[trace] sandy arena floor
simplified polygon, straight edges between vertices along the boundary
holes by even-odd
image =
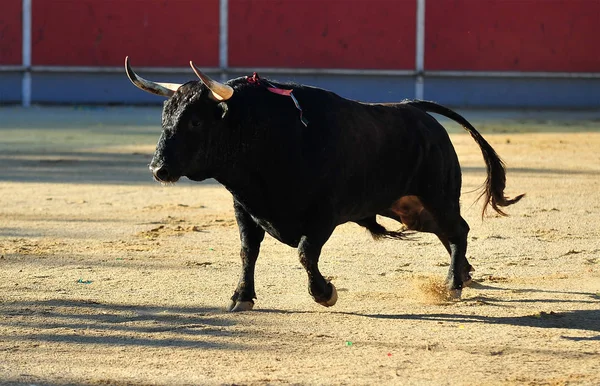
[[[314,303],[306,291],[307,278],[294,250],[267,236],[257,267],[257,300],[254,311],[234,314],[224,311],[239,274],[239,242],[229,192],[214,183],[195,184],[185,181],[167,188],[153,182],[147,167],[159,134],[160,109],[86,109],[64,108],[22,110],[18,108],[0,108],[0,120],[0,384],[79,385],[287,384],[528,385],[600,385],[600,114],[524,113],[512,114],[464,112],[506,161],[508,168],[507,194],[528,193],[524,201],[508,209],[510,217],[480,218],[481,203],[474,203],[477,187],[484,181],[484,165],[478,146],[454,125],[448,125],[463,167],[463,213],[470,225],[468,258],[475,267],[473,286],[464,290],[462,301],[441,302],[435,289],[445,276],[449,261],[444,249],[434,236],[422,234],[410,241],[373,241],[364,229],[351,223],[338,228],[324,248],[320,268],[338,286],[339,302],[329,310]]]

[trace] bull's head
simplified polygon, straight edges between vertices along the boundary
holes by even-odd
[[[212,169],[219,157],[211,151],[211,143],[223,135],[223,130],[219,130],[223,123],[227,110],[225,102],[233,96],[234,91],[232,87],[215,81],[204,74],[190,61],[190,65],[200,80],[188,82],[184,84],[160,83],[147,80],[138,76],[131,68],[127,57],[125,63],[126,72],[131,82],[139,88],[150,93],[169,98],[164,105],[162,116],[162,125],[163,131],[158,142],[150,167],[155,179],[161,182],[176,182],[182,175],[194,180],[202,180],[211,176]]]

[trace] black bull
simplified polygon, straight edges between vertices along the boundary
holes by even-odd
[[[254,270],[265,231],[281,242],[298,249],[300,260],[308,275],[308,289],[315,301],[325,306],[332,306],[338,300],[334,285],[325,280],[317,267],[321,249],[338,225],[348,222],[354,222],[368,229],[374,237],[402,238],[402,232],[389,231],[377,222],[377,214],[397,220],[410,230],[436,234],[452,257],[446,283],[457,295],[470,278],[471,266],[465,257],[469,227],[460,214],[461,170],[456,153],[445,129],[428,112],[441,114],[461,124],[480,147],[487,167],[487,177],[483,188],[484,212],[488,205],[502,215],[500,207],[516,203],[523,195],[510,199],[504,197],[505,181],[504,165],[494,150],[467,120],[452,110],[431,102],[416,100],[385,104],[368,104],[345,99],[329,91],[297,84],[282,84],[254,78],[237,78],[223,84],[213,81],[192,65],[201,80],[179,85],[150,82],[136,75],[127,63],[127,73],[134,84],[147,91],[169,97],[164,106],[162,120],[163,131],[150,166],[156,179],[162,182],[174,182],[184,175],[195,182],[214,177],[231,192],[241,241],[242,272],[228,310],[251,310],[255,300]],[[299,111],[290,98],[275,93],[267,88],[292,89],[309,123],[306,127],[300,120]]]

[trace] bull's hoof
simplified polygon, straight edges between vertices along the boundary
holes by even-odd
[[[462,293],[462,289],[449,289],[448,292],[448,300],[460,300],[461,298]]]
[[[467,268],[463,271],[462,276],[463,283],[463,287],[465,287],[469,286],[472,282],[472,277],[470,273],[471,272],[475,271],[474,267],[473,266],[469,264]]]
[[[332,291],[330,299],[326,301],[319,301],[318,303],[326,307],[330,307],[336,304],[338,297],[336,287],[332,284],[334,283],[329,283],[332,289]]]
[[[254,303],[253,301],[231,301],[228,307],[227,306],[227,311],[232,312],[249,311],[253,309]]]
[[[472,275],[467,275],[467,276],[463,278],[463,287],[467,287],[470,286],[473,280],[471,276]]]
[[[459,283],[455,282],[452,278],[447,278],[446,281],[447,296],[447,300],[461,300],[462,290],[466,284],[467,283]]]

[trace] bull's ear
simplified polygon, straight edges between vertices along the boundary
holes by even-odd
[[[218,110],[221,114],[220,115],[221,120],[222,118],[223,120],[228,112],[228,106],[225,102],[221,102],[219,103],[218,104]]]

